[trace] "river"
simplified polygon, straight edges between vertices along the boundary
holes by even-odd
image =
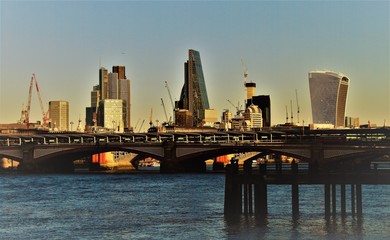
[[[260,223],[251,217],[243,217],[234,222],[226,221],[224,217],[224,174],[159,174],[81,174],[59,175],[34,175],[0,174],[0,239],[279,239],[390,239],[390,186],[363,185],[363,219],[359,220],[356,216],[352,216],[347,201],[347,216],[343,217],[339,214],[326,220],[324,216],[323,185],[300,186],[300,218],[293,222],[291,215],[290,187],[278,185],[269,186],[268,191],[269,213],[265,222]]]

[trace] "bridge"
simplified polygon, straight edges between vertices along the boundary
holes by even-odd
[[[19,171],[30,172],[72,172],[74,168],[73,161],[104,152],[121,151],[134,153],[138,154],[132,161],[133,166],[146,157],[151,157],[160,161],[161,167],[160,172],[200,172],[205,171],[205,160],[229,154],[249,152],[257,152],[256,158],[271,156],[275,161],[279,161],[283,155],[299,162],[309,163],[309,167],[332,169],[346,168],[351,169],[366,168],[373,164],[390,161],[390,128],[367,129],[313,130],[303,129],[288,129],[280,131],[221,132],[213,131],[208,132],[154,133],[107,133],[101,134],[65,133],[27,134],[14,134],[0,135],[0,158],[8,158],[20,163]]]

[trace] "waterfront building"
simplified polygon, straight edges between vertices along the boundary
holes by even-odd
[[[180,96],[180,100],[176,103],[176,107],[180,109],[186,109],[190,112],[186,116],[192,116],[192,121],[188,123],[188,127],[200,126],[204,120],[205,109],[210,109],[209,104],[205,82],[200,55],[201,54],[197,51],[189,48],[188,55],[188,60],[184,63],[185,81]],[[176,116],[175,118],[175,123],[176,122]]]
[[[344,121],[347,95],[349,83],[349,78],[343,74],[327,71],[313,71],[309,73],[309,84],[311,101],[313,124],[331,124],[335,126],[335,128],[344,127]]]
[[[51,121],[51,123],[50,128],[55,131],[68,131],[69,129],[69,103],[66,101],[50,101],[49,104],[49,113]]]

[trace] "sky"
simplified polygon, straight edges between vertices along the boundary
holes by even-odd
[[[98,84],[98,69],[102,66],[112,71],[113,65],[125,65],[127,78],[131,80],[131,121],[133,126],[145,119],[145,129],[153,108],[153,120],[166,121],[161,101],[162,97],[169,114],[172,109],[165,81],[167,81],[174,101],[179,99],[184,80],[184,63],[188,58],[188,49],[194,49],[200,52],[210,107],[217,110],[219,116],[226,108],[234,113],[235,109],[226,99],[237,105],[243,105],[245,96],[241,58],[249,73],[248,80],[257,83],[256,95],[271,95],[271,122],[275,124],[286,122],[286,108],[292,101],[294,117],[297,121],[297,94],[300,111],[299,120],[306,124],[312,122],[308,76],[308,72],[316,70],[327,70],[342,73],[351,78],[347,99],[346,116],[359,117],[361,124],[369,122],[379,125],[390,124],[390,1],[164,1],[8,1],[0,0],[0,123],[13,123],[20,119],[22,107],[27,105],[31,74],[35,73],[46,110],[49,101],[66,100],[70,106],[70,121],[77,122],[79,118],[85,123],[85,108],[91,105],[90,96],[93,86]],[[34,122],[42,119],[38,96],[34,90],[32,97],[30,121]]]

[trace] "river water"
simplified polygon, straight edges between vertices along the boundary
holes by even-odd
[[[224,217],[224,174],[84,174],[62,175],[33,175],[1,174],[0,179],[0,239],[279,239],[390,239],[390,186],[363,185],[363,212],[364,216],[361,220],[349,213],[350,205],[347,200],[347,216],[343,217],[338,213],[326,221],[324,215],[323,186],[300,186],[300,218],[293,222],[291,215],[290,187],[275,185],[268,187],[269,214],[265,222],[258,222],[252,217],[243,217],[234,222],[226,221]]]

